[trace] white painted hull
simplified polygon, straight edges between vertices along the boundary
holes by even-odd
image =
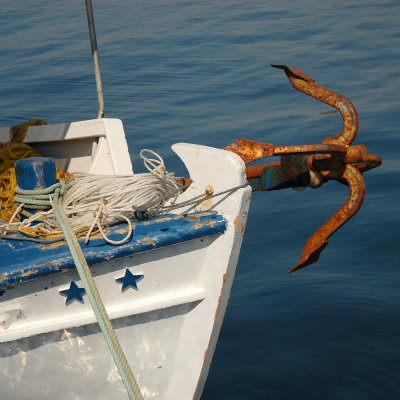
[[[227,220],[227,228],[224,234],[205,237],[91,266],[95,281],[122,346],[144,397],[151,399],[183,399],[200,398],[214,351],[232,285],[250,200],[251,188],[245,187],[223,196],[208,200],[200,209],[213,208]],[[84,304],[75,301],[68,306],[58,292],[67,288],[71,279],[80,283],[78,273],[74,270],[17,284],[0,298],[0,314],[8,321],[0,332],[0,378],[2,399],[127,399],[127,394],[87,299]],[[206,186],[211,185],[216,193],[245,183],[245,165],[236,154],[201,146],[180,144],[173,147],[185,163],[193,183],[180,200],[188,199],[203,191]],[[86,170],[96,173],[96,161],[103,173],[128,173],[132,170],[126,162],[126,145],[124,141],[114,142],[122,146],[113,149],[108,135],[113,133],[106,130],[102,140],[97,140],[96,149],[83,162],[88,164]],[[121,286],[115,283],[115,279],[121,277],[128,266],[133,273],[143,274],[144,278],[138,282],[138,290],[131,289],[121,292]],[[97,151],[110,152],[110,158],[99,164]],[[114,120],[104,120],[102,126],[119,124]],[[106,172],[104,167],[108,162],[111,166]],[[92,122],[101,126],[100,119]],[[102,141],[109,147],[97,145]],[[69,164],[76,164],[79,160],[74,159]],[[89,136],[85,128],[83,135]]]

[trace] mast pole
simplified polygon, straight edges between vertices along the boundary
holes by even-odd
[[[97,90],[98,104],[99,102],[98,118],[103,118],[104,114],[104,99],[102,83],[100,67],[97,45],[96,34],[95,30],[93,13],[91,0],[85,0],[88,22],[92,53],[96,83]]]

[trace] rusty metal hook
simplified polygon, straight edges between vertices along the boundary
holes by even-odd
[[[337,109],[341,114],[344,122],[344,126],[341,133],[338,135],[324,139],[322,143],[328,143],[346,145],[352,144],[358,132],[359,126],[358,114],[354,106],[348,98],[315,83],[314,79],[306,75],[299,68],[290,68],[285,65],[270,65],[275,68],[283,69],[294,89],[298,90],[308,95]]]
[[[359,122],[355,107],[346,97],[316,84],[314,79],[304,74],[300,69],[290,68],[284,65],[272,65],[273,67],[283,69],[292,85],[296,89],[338,109],[343,117],[344,125],[342,132],[338,135],[324,139],[321,144],[313,144],[276,147],[268,143],[257,142],[247,139],[240,139],[224,148],[241,156],[246,164],[259,159],[276,155],[281,155],[281,161],[273,163],[247,167],[246,174],[253,191],[272,190],[306,185],[315,188],[330,180],[336,180],[349,186],[350,194],[345,204],[319,229],[308,239],[300,261],[290,272],[300,269],[317,261],[321,252],[329,243],[328,238],[357,213],[361,206],[365,195],[365,185],[362,173],[380,165],[382,161],[380,157],[367,152],[366,145],[350,146],[358,132]]]
[[[309,238],[304,249],[299,263],[289,271],[289,273],[293,272],[306,266],[318,261],[320,254],[329,243],[328,238],[355,215],[361,207],[365,194],[365,183],[360,171],[351,164],[347,164],[344,172],[341,177],[349,184],[350,192],[346,202],[332,217]]]

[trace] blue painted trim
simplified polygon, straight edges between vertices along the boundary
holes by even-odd
[[[187,217],[171,215],[146,221],[134,221],[134,227],[132,237],[126,242],[119,246],[108,244],[100,235],[94,235],[86,246],[83,237],[79,240],[84,254],[89,265],[120,258],[145,251],[163,247],[210,235],[221,234],[226,230],[226,220],[220,215],[215,212],[203,212]],[[75,266],[65,241],[58,242],[51,244],[41,244],[27,241],[9,240],[0,240],[0,287],[6,287],[10,285],[69,270],[74,270]],[[104,230],[106,234],[110,239],[119,240],[127,234],[128,229],[126,224],[120,224]]]

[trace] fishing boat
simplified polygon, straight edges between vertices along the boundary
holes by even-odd
[[[0,282],[0,367],[3,372],[1,399],[93,399],[145,398],[152,399],[200,399],[217,342],[234,277],[251,200],[252,192],[293,188],[318,187],[330,180],[336,180],[349,186],[350,194],[344,206],[309,238],[299,262],[291,272],[316,262],[329,237],[355,214],[361,206],[365,191],[362,173],[381,164],[380,157],[368,153],[364,145],[351,146],[358,132],[358,118],[355,108],[347,98],[317,84],[300,70],[282,65],[273,65],[284,71],[293,87],[338,109],[343,117],[344,125],[342,132],[317,144],[277,146],[241,138],[221,149],[186,143],[173,144],[172,149],[183,161],[189,173],[187,177],[176,177],[165,169],[162,158],[153,152],[144,150],[141,155],[150,173],[134,174],[122,124],[118,119],[104,118],[104,104],[91,3],[86,0],[100,110],[96,119],[49,125],[38,119],[16,127],[0,128],[3,154],[8,154],[17,185],[13,186],[11,216],[0,223],[1,247]],[[265,164],[247,165],[272,156],[279,156],[281,161]],[[72,221],[79,209],[87,219],[74,227]],[[45,228],[48,218],[57,225],[53,231]],[[142,203],[132,195],[147,192]],[[129,207],[122,206],[124,195]]]

